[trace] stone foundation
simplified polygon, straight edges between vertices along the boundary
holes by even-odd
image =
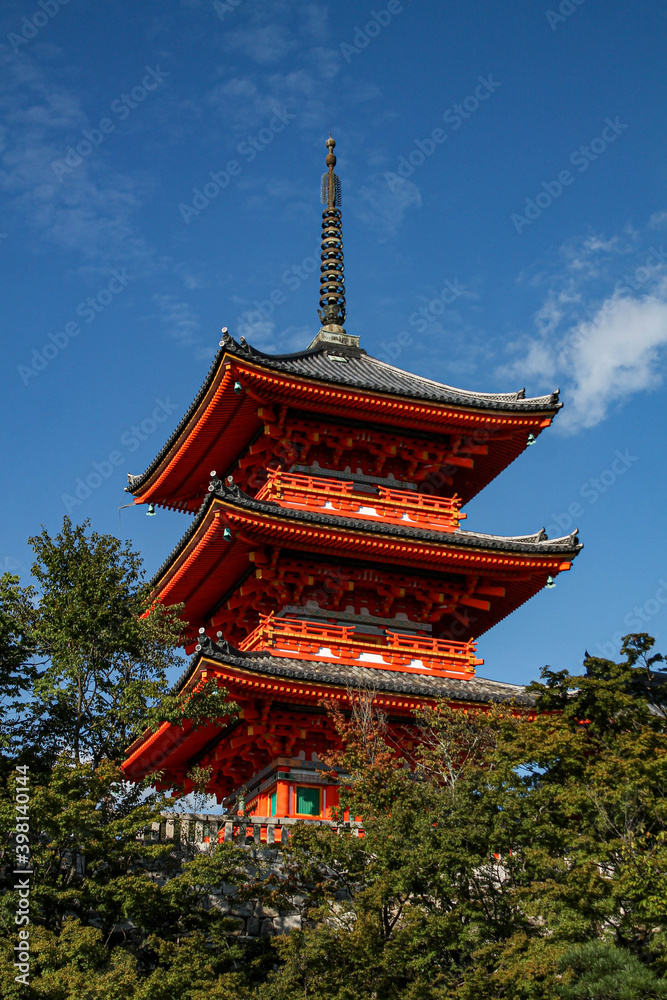
[[[157,842],[173,842],[177,851],[185,856],[192,856],[195,851],[208,852],[219,843],[234,843],[247,849],[249,865],[258,860],[278,874],[282,871],[281,847],[288,842],[291,829],[297,822],[351,832],[353,836],[363,835],[361,824],[353,822],[341,823],[323,820],[300,820],[271,817],[230,817],[226,815],[197,813],[169,813],[145,831],[145,839]],[[302,898],[294,897],[288,910],[279,910],[264,906],[258,901],[235,901],[238,894],[238,887],[224,884],[209,894],[209,905],[227,915],[235,923],[235,932],[241,936],[256,937],[267,937],[289,933],[302,927]]]

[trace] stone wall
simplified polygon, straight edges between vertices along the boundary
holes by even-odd
[[[209,852],[219,843],[234,843],[247,849],[249,867],[258,862],[277,874],[282,873],[281,849],[288,841],[291,830],[297,822],[351,832],[353,836],[363,835],[361,824],[353,822],[340,823],[324,820],[300,820],[271,817],[231,817],[227,815],[198,813],[168,813],[160,823],[154,823],[145,833],[145,838],[157,842],[173,842],[178,852],[190,856],[196,851]],[[218,909],[234,921],[236,931],[240,936],[264,937],[288,933],[302,927],[303,898],[297,897],[291,898],[289,910],[278,910],[263,906],[259,901],[237,901],[238,890],[236,886],[223,884],[209,894],[209,905]]]

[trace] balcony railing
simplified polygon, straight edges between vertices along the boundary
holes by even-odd
[[[360,492],[358,484],[350,481],[291,473],[274,470],[257,495],[257,499],[271,500],[286,508],[342,514],[357,519],[379,520],[389,523],[445,531],[455,531],[466,514],[460,512],[460,499],[456,496],[448,498],[435,497],[415,492],[391,489],[381,486],[374,487],[378,493]]]
[[[260,625],[239,644],[241,650],[267,650],[279,656],[411,672],[417,672],[468,680],[474,676],[476,666],[485,662],[475,656],[476,645],[474,641],[458,642],[384,630],[383,634],[372,635],[354,630],[355,626],[323,624],[299,619],[277,618],[272,615],[260,615]]]
[[[236,843],[243,846],[264,844],[277,846],[288,842],[289,835],[297,823],[332,829],[333,833],[348,833],[356,837],[363,836],[363,824],[358,821],[283,818],[279,817],[244,816],[195,813],[165,813],[161,822],[154,822],[145,831],[141,840],[164,843],[173,842],[175,846],[190,847],[201,850],[209,850],[218,843]]]

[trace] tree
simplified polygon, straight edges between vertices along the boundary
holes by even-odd
[[[168,673],[183,663],[179,648],[183,629],[179,606],[166,607],[151,600],[137,553],[113,536],[88,532],[89,522],[76,526],[65,516],[61,532],[53,537],[45,529],[30,540],[37,557],[31,571],[39,587],[22,588],[17,578],[6,575],[0,579],[0,678],[3,694],[3,736],[0,746],[7,762],[21,760],[48,772],[63,751],[77,761],[121,760],[126,747],[146,728],[156,728],[164,721],[202,725],[212,718],[230,714],[234,708],[215,684],[209,684],[192,696],[168,692]]]
[[[91,760],[95,765],[104,759],[119,759],[132,738],[146,725],[150,709],[166,691],[166,672],[181,661],[177,649],[182,626],[175,609],[151,603],[142,580],[140,556],[113,536],[85,533],[89,523],[77,527],[65,516],[61,533],[52,538],[46,530],[29,540],[37,556],[32,571],[40,589],[37,613],[32,632],[33,645],[46,660],[34,683],[31,710],[34,738],[53,759],[65,749],[78,761]]]
[[[664,730],[664,689],[650,637],[639,635],[625,637],[620,664],[587,657],[581,676],[544,668],[542,682],[534,686],[539,714],[530,722],[524,710],[507,706],[496,710],[462,712],[443,705],[421,713],[422,737],[405,768],[387,738],[379,748],[367,721],[361,729],[347,720],[346,745],[336,759],[352,780],[342,803],[364,817],[364,839],[312,828],[296,830],[288,851],[289,893],[301,894],[314,922],[298,937],[279,944],[282,965],[267,983],[267,996],[325,998],[372,997],[376,1000],[458,1000],[665,996],[667,903],[667,735]],[[619,994],[604,992],[616,976]]]
[[[34,646],[32,633],[35,619],[34,592],[32,588],[22,588],[18,577],[5,573],[0,578],[0,776],[4,776],[11,762],[15,760],[19,750],[27,751],[25,735],[20,717],[27,697],[31,692],[37,673],[32,661]]]
[[[582,674],[546,669],[533,687],[535,711],[511,705],[463,710],[442,704],[423,710],[400,738],[392,737],[385,717],[372,709],[373,692],[352,692],[352,713],[333,712],[341,746],[327,761],[342,777],[341,809],[363,817],[363,837],[344,827],[296,826],[278,864],[229,844],[190,854],[140,836],[167,805],[163,794],[125,781],[118,765],[126,742],[164,719],[197,727],[235,711],[222,690],[210,687],[191,699],[167,690],[167,672],[178,660],[179,610],[151,606],[137,555],[117,541],[66,521],[55,539],[44,531],[34,539],[36,591],[9,576],[0,581],[0,648],[5,686],[5,758],[17,745],[20,725],[34,741],[29,830],[32,850],[31,941],[33,964],[29,988],[15,983],[14,776],[6,766],[0,811],[0,998],[155,1000],[167,994],[194,1000],[607,1000],[667,997],[667,684],[649,635],[626,636],[620,662],[586,656]],[[231,919],[213,902],[222,883],[238,887],[238,899],[298,910],[304,918],[300,931],[274,940],[240,939]],[[191,776],[195,786],[208,780],[202,768]]]
[[[563,979],[559,990],[563,1000],[658,1000],[667,996],[667,980],[659,978],[653,970],[647,967],[632,953],[614,946],[610,941],[595,941],[572,947],[561,957],[559,969]]]
[[[246,855],[242,848],[226,845],[209,857],[192,850],[191,856],[175,854],[172,844],[156,842],[142,836],[165,807],[163,797],[138,785],[127,785],[115,764],[74,763],[64,756],[45,782],[30,789],[31,867],[30,891],[31,949],[30,992],[19,992],[13,968],[17,904],[11,834],[15,821],[11,794],[0,800],[0,997],[78,998],[82,996],[156,998],[170,994],[203,999],[216,984],[222,998],[226,976],[231,987],[242,979],[234,972],[244,955],[223,912],[209,906],[209,894],[223,883],[240,885],[246,881]]]
[[[29,806],[21,807],[21,835],[29,827],[31,951],[34,959],[32,995],[47,997],[161,995],[159,984],[167,968],[175,989],[185,997],[194,986],[193,968],[198,965],[207,988],[232,968],[240,954],[220,912],[210,910],[208,893],[213,885],[239,881],[241,851],[227,847],[211,859],[175,854],[172,846],[144,840],[143,833],[166,809],[165,795],[126,781],[118,765],[129,742],[148,727],[157,728],[163,720],[196,727],[235,710],[223,690],[207,685],[193,697],[168,692],[167,671],[180,663],[178,648],[183,627],[178,607],[167,608],[151,603],[137,554],[113,537],[86,532],[89,525],[75,526],[65,517],[61,533],[52,538],[46,530],[31,540],[37,558],[32,571],[39,587],[22,589],[17,578],[5,576],[0,582],[0,647],[5,694],[4,788],[0,800],[0,992],[13,997],[22,986],[14,981],[15,916],[19,900],[15,874],[17,762],[29,788]],[[210,942],[220,941],[219,955],[211,965]]]

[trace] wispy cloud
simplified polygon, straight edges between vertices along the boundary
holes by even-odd
[[[265,24],[248,25],[233,31],[225,32],[225,47],[233,52],[238,51],[248,58],[262,65],[273,64],[279,62],[295,50],[298,46],[298,39],[295,34],[288,29],[287,25],[273,23]]]
[[[212,282],[212,277],[210,271],[210,266],[188,262],[185,261],[174,265],[174,271],[185,287],[188,291],[199,290],[208,287]]]
[[[565,409],[558,421],[560,430],[571,433],[600,424],[615,406],[624,402],[636,393],[654,389],[662,383],[667,359],[667,256],[662,247],[638,248],[638,233],[621,238],[588,237],[576,246],[570,243],[560,252],[565,265],[535,317],[536,334],[517,338],[508,348],[519,357],[501,369],[501,374],[539,382],[563,380]],[[600,278],[607,282],[612,271],[617,278],[606,294],[599,295]],[[633,259],[620,261],[626,273],[619,277],[619,257],[633,253]]]
[[[389,192],[383,173],[371,175],[368,182],[352,193],[349,200],[353,210],[365,226],[381,238],[386,239],[393,235],[399,228],[408,209],[421,206],[422,202],[420,190],[412,181],[404,180],[393,192]]]
[[[659,211],[652,214],[649,220],[649,227],[654,228],[661,228],[667,225],[667,211],[663,210],[664,211]]]
[[[135,275],[144,266],[154,265],[156,254],[137,226],[135,217],[155,183],[145,172],[122,173],[108,167],[103,155],[82,163],[65,184],[58,182],[51,166],[72,136],[80,136],[81,129],[90,125],[80,95],[49,82],[42,69],[27,56],[13,57],[4,46],[0,46],[0,107],[3,113],[4,124],[0,153],[0,189],[5,195],[8,211],[14,212],[32,235],[33,247],[37,252],[56,246],[74,253],[72,268],[103,271],[111,264],[126,263],[132,265]]]
[[[218,346],[211,343],[208,347],[203,342],[201,334],[201,325],[198,314],[194,312],[188,303],[171,294],[163,294],[155,293],[152,298],[158,310],[160,320],[167,335],[177,342],[180,347],[193,349],[195,360],[205,360],[213,357]]]
[[[328,11],[324,5],[310,2],[296,3],[292,0],[263,0],[263,4],[254,4],[238,10],[238,17],[226,19],[225,29],[220,35],[220,46],[229,57],[239,54],[261,66],[273,65],[294,54],[321,43],[326,36]]]

